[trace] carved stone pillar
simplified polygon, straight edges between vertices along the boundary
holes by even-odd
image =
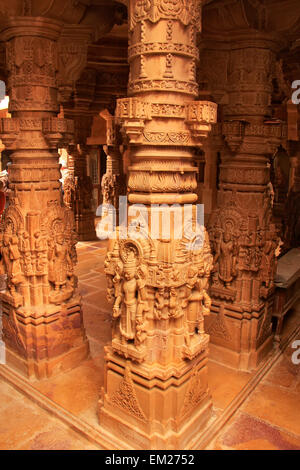
[[[106,437],[119,448],[151,449],[187,449],[210,416],[211,400],[207,380],[208,337],[204,331],[204,316],[209,314],[210,300],[206,291],[212,261],[207,233],[196,222],[196,168],[193,157],[193,147],[201,145],[216,119],[216,105],[209,102],[196,102],[197,90],[195,74],[198,51],[196,47],[196,33],[201,24],[201,2],[197,0],[188,3],[182,0],[170,3],[157,1],[147,4],[138,0],[129,0],[129,59],[130,63],[129,98],[118,100],[116,115],[130,148],[129,191],[128,231],[121,225],[117,231],[116,238],[111,240],[105,265],[108,282],[108,296],[113,303],[113,336],[111,346],[106,348],[105,386],[99,405],[99,420]],[[140,215],[134,219],[136,210]]]
[[[218,161],[220,152],[223,147],[223,142],[220,134],[219,136],[220,126],[220,125],[213,126],[212,132],[204,146],[205,158],[204,181],[201,190],[201,196],[198,196],[204,206],[205,220],[206,223],[211,214],[216,207],[217,203],[217,195],[218,173]]]
[[[71,204],[75,219],[75,226],[79,242],[80,241],[96,240],[95,225],[95,216],[96,212],[93,206],[93,186],[91,177],[87,175],[87,160],[88,148],[86,141],[91,131],[92,121],[93,117],[89,114],[84,114],[84,110],[80,112],[76,111],[66,111],[65,115],[74,120],[75,128],[74,144],[68,146],[68,150],[69,156],[68,161],[68,165],[70,172],[70,178],[68,178],[67,184],[64,188],[65,192],[65,201],[67,205]],[[72,198],[69,194],[73,194]]]
[[[272,346],[272,330],[271,325],[273,282],[276,269],[275,251],[278,245],[278,238],[271,217],[269,154],[273,153],[283,137],[284,127],[267,120],[271,112],[270,108],[276,45],[274,41],[266,35],[253,32],[240,37],[236,36],[231,43],[227,90],[229,98],[228,104],[224,106],[224,119],[222,125],[222,134],[225,138],[226,145],[222,154],[222,162],[220,170],[220,189],[218,193],[218,206],[212,215],[209,224],[209,231],[214,254],[214,270],[211,287],[212,305],[212,314],[207,323],[212,343],[211,350],[214,357],[242,369],[253,369],[264,358]]]
[[[83,327],[80,297],[76,290],[77,280],[73,273],[76,260],[76,237],[73,214],[62,202],[57,148],[66,144],[73,136],[73,122],[58,118],[57,85],[57,42],[61,29],[59,22],[45,18],[16,17],[10,19],[1,34],[6,44],[6,51],[11,119],[1,119],[1,137],[7,149],[11,150],[10,185],[13,195],[10,199],[10,204],[4,214],[1,230],[1,245],[2,261],[8,276],[7,291],[0,294],[3,308],[3,334],[7,352],[7,362],[13,365],[30,377],[42,378],[75,366],[88,355],[88,346]]]
[[[87,64],[88,46],[93,39],[94,31],[92,27],[81,25],[69,25],[65,24],[59,39],[58,44],[59,71],[58,76],[59,98],[62,103],[67,103],[75,89],[77,81],[80,77]]]
[[[123,171],[123,164],[121,150],[120,150],[122,141],[120,133],[119,126],[115,126],[115,118],[108,113],[102,113],[102,117],[106,120],[106,144],[103,148],[107,156],[106,163],[106,171],[102,178],[101,187],[103,199],[102,204],[102,213],[97,215],[104,217],[104,225],[107,217],[111,219],[116,218],[115,223],[117,226],[119,223],[119,196],[126,196],[127,190],[126,177]],[[96,232],[98,237],[106,239],[108,234],[103,228],[103,220],[98,223]]]
[[[96,82],[96,71],[86,69],[88,48],[93,36],[92,28],[82,25],[65,25],[59,41],[59,71],[58,80],[60,101],[63,106],[64,116],[74,120],[75,130],[73,144],[68,146],[70,170],[70,175],[64,184],[64,198],[66,205],[74,211],[75,225],[79,241],[92,240],[96,239],[95,228],[95,210],[93,206],[93,187],[91,179],[87,174],[87,157],[88,149],[86,142],[91,132],[93,115],[88,110],[94,97]]]
[[[300,246],[300,142],[296,141],[289,143],[289,152],[291,156],[290,160],[292,164],[291,179],[291,185],[285,206],[283,226],[283,240],[284,244],[282,248],[283,252],[285,252],[289,250]]]

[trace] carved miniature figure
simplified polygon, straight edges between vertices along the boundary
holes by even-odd
[[[135,326],[137,306],[137,285],[136,274],[137,262],[134,251],[128,249],[127,258],[124,264],[122,287],[117,296],[113,309],[113,317],[116,318],[120,317],[120,325],[119,325],[121,336],[127,340],[133,340],[135,336]]]
[[[276,260],[275,253],[278,246],[279,242],[276,232],[272,230],[266,231],[266,240],[263,249],[262,253],[261,270],[261,275],[262,283],[268,288],[272,288],[274,284],[274,279],[277,265]]]
[[[33,268],[32,264],[31,251],[30,240],[29,235],[27,231],[21,231],[19,234],[19,248],[23,258],[23,270],[24,274],[28,276],[33,275]]]
[[[214,263],[218,263],[219,268],[218,273],[219,273],[219,277],[226,287],[230,287],[231,283],[234,278],[236,274],[236,248],[234,239],[230,229],[228,225],[226,225],[225,231],[220,233],[220,237],[217,244],[217,249],[216,254],[214,259]]]
[[[137,278],[138,296],[137,303],[136,322],[136,326],[135,345],[138,346],[144,342],[147,336],[146,332],[147,318],[147,314],[150,310],[148,303],[147,290],[146,286],[147,276],[147,267],[142,265],[137,268]]]
[[[154,312],[154,316],[157,320],[166,319],[168,318],[168,313],[164,313],[164,309],[167,304],[166,300],[165,299],[165,289],[166,288],[162,287],[156,289],[155,295]]]
[[[55,287],[55,291],[58,291],[66,286],[68,276],[72,276],[73,275],[71,258],[70,260],[69,248],[65,241],[63,233],[58,233],[55,238],[55,242],[52,246],[52,249],[49,250],[49,258],[52,262],[51,263],[51,272],[49,268],[49,280],[53,283]]]
[[[12,295],[15,291],[15,287],[22,283],[23,279],[23,275],[21,267],[21,257],[20,252],[18,246],[18,236],[12,236],[10,242],[9,249],[10,269],[9,283],[8,284],[11,290]]]
[[[39,274],[44,273],[47,265],[47,242],[46,238],[42,236],[41,232],[36,232],[34,235],[35,238],[34,245],[35,250],[36,254],[36,268],[37,274]]]
[[[209,269],[208,271],[208,275],[203,264],[199,269],[197,266],[191,266],[188,272],[188,281],[186,285],[186,297],[183,306],[187,308],[187,317],[188,335],[186,338],[188,346],[190,341],[195,333],[202,335],[205,333],[204,328],[204,317],[210,314],[211,300],[206,291],[209,277]]]
[[[114,187],[112,175],[105,173],[102,178],[101,186],[103,198],[103,204],[113,204],[114,192]]]

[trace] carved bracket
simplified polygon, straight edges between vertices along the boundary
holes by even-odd
[[[192,135],[196,140],[199,138],[206,138],[211,130],[211,124],[217,123],[217,104],[212,102],[206,101],[195,101],[186,105],[186,123],[190,129]]]
[[[80,25],[65,25],[61,36],[58,43],[58,56],[59,60],[58,77],[58,83],[61,100],[63,102],[68,101],[76,83],[87,64],[87,59],[88,45],[92,40],[93,34],[93,30],[92,28]]]
[[[207,101],[195,101],[180,105],[175,105],[167,103],[155,103],[145,102],[137,98],[126,98],[117,101],[116,118],[118,122],[122,123],[123,130],[129,138],[131,143],[141,143],[145,125],[145,121],[149,121],[157,117],[169,119],[173,118],[185,120],[193,139],[196,140],[206,137],[211,130],[211,125],[217,122],[217,104]],[[161,131],[159,134],[162,135]]]
[[[228,121],[223,123],[222,128],[222,133],[228,146],[233,153],[236,153],[241,150],[242,144],[246,144],[247,138],[259,138],[264,139],[264,143],[266,147],[265,152],[273,154],[276,150],[276,148],[287,140],[287,126],[281,122],[273,121],[266,121],[263,125],[255,124],[251,124],[245,121]],[[248,141],[247,147],[248,149],[250,144]],[[261,141],[259,145],[262,145]]]
[[[43,132],[51,148],[57,148],[59,144],[64,145],[68,145],[73,138],[74,132],[74,122],[68,119],[54,118],[48,119],[43,119]]]
[[[27,131],[43,133],[50,144],[51,148],[57,148],[58,143],[69,143],[73,137],[74,131],[74,125],[72,120],[56,118],[43,119],[41,118],[2,118],[0,121],[0,132],[1,138],[7,150],[15,150],[17,142],[22,133]]]

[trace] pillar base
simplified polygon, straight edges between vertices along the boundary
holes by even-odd
[[[119,449],[133,449],[137,450],[150,449],[170,450],[188,449],[196,435],[200,432],[211,417],[212,403],[207,383],[207,342],[201,354],[191,361],[185,361],[180,365],[169,365],[165,367],[155,364],[151,365],[133,363],[115,355],[110,347],[106,347],[105,389],[99,402],[99,422],[105,433],[106,439],[111,440],[111,444]]]
[[[23,375],[32,380],[36,379],[41,380],[47,378],[56,376],[64,372],[66,372],[80,365],[89,355],[89,345],[87,339],[79,346],[58,357],[41,361],[27,360],[18,355],[9,348],[6,348],[6,365],[14,369]]]
[[[251,371],[256,369],[259,365],[268,355],[273,347],[273,338],[271,318],[272,308],[272,303],[267,303],[261,311],[253,316],[249,314],[238,314],[236,311],[234,316],[233,307],[225,306],[222,308],[213,304],[210,317],[205,317],[205,329],[210,333],[209,358],[228,366],[243,371]],[[231,307],[231,312],[229,313]]]
[[[53,305],[41,306],[34,309],[24,308],[15,308],[5,300],[6,294],[2,294],[3,316],[3,339],[6,349],[6,364],[30,379],[42,379],[57,375],[77,366],[89,356],[89,346],[82,323],[82,314],[79,296],[59,306]]]
[[[273,335],[259,348],[259,350],[248,353],[243,353],[234,351],[216,344],[210,344],[209,351],[209,358],[212,360],[222,364],[229,367],[239,370],[249,372],[256,369],[263,361],[268,355],[273,348]]]

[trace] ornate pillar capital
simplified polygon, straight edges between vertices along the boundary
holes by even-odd
[[[36,36],[40,38],[44,38],[49,39],[56,41],[60,35],[63,27],[63,23],[61,21],[49,18],[42,17],[20,16],[8,16],[4,23],[2,23],[1,36],[2,41],[8,41],[19,37],[24,38],[30,36]]]

